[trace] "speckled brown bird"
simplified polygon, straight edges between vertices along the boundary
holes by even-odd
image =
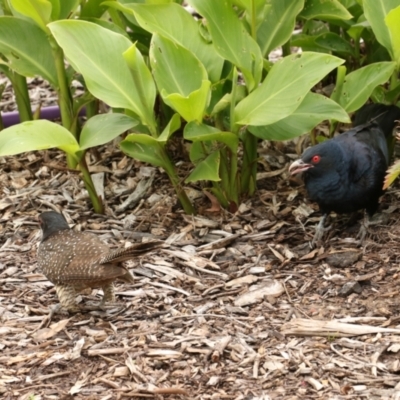
[[[100,307],[106,303],[115,301],[113,281],[117,279],[127,282],[134,282],[133,277],[123,264],[123,262],[163,246],[163,241],[157,241],[135,244],[127,248],[113,251],[95,235],[87,232],[79,232],[71,230],[63,216],[55,211],[43,212],[39,217],[39,221],[42,231],[42,238],[38,251],[38,264],[44,274],[54,285],[62,308],[70,312],[76,312],[80,310],[75,301],[76,293],[84,289],[102,287],[104,294]]]

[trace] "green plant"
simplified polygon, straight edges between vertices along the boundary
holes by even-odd
[[[397,78],[399,59],[398,34],[396,24],[398,0],[391,0],[384,14],[369,10],[375,0],[364,0],[364,8],[357,0],[268,0],[190,0],[186,1],[204,18],[197,21],[179,3],[168,0],[80,1],[45,0],[10,0],[12,16],[0,17],[0,34],[9,35],[6,24],[12,23],[19,33],[9,45],[0,40],[0,50],[8,62],[6,68],[23,76],[41,75],[55,87],[59,94],[63,127],[41,121],[33,121],[3,130],[0,135],[0,156],[30,150],[59,147],[68,154],[70,162],[78,164],[96,210],[101,210],[84,161],[84,152],[89,148],[107,142],[127,130],[132,131],[120,144],[122,150],[130,156],[163,168],[170,178],[181,204],[188,214],[195,211],[184,190],[182,181],[168,153],[168,142],[174,133],[181,129],[185,141],[191,142],[189,155],[194,168],[184,182],[204,181],[223,206],[235,211],[242,197],[253,194],[256,189],[257,149],[259,140],[287,140],[308,132],[324,120],[349,122],[348,112],[357,110],[369,97],[384,93],[386,101],[396,101],[399,88]],[[311,90],[337,68],[336,89],[330,99]],[[70,87],[71,78],[82,75],[87,91],[83,98],[74,99]],[[21,31],[28,32],[40,50],[36,56],[29,55]],[[101,100],[113,109],[113,113],[97,117],[93,99]],[[85,103],[89,111],[89,119],[81,132],[77,116],[80,109]],[[283,58],[274,64],[268,61],[269,54],[280,45],[283,50]],[[303,36],[292,35],[297,22],[302,26]],[[302,46],[303,53],[291,54],[291,45]],[[360,38],[370,47],[364,54],[360,46]],[[72,68],[71,73],[64,65],[64,55]],[[386,31],[382,33],[382,21],[387,19]],[[390,88],[379,87],[390,79]]]

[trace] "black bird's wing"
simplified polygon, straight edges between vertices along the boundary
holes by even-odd
[[[389,157],[387,145],[383,132],[375,122],[359,126],[334,138],[342,149],[345,159],[345,167],[348,168],[349,183],[354,184],[367,177],[371,184],[374,181],[379,181],[382,175],[386,169],[389,162]]]
[[[354,117],[353,124],[355,127],[374,121],[376,122],[383,132],[385,137],[390,140],[395,125],[396,125],[395,121],[400,119],[400,108],[394,105],[388,105],[376,103],[377,104],[367,104],[360,108],[356,113]]]

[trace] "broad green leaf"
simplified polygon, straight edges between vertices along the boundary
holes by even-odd
[[[198,163],[195,168],[185,181],[186,183],[200,181],[200,180],[213,181],[220,181],[219,173],[220,157],[220,151],[215,151],[209,155],[206,159]]]
[[[205,109],[209,101],[210,81],[206,80],[207,76],[207,72],[201,62],[187,49],[157,34],[154,34],[150,51],[150,59],[154,76],[159,90],[165,102],[174,109],[187,121],[196,120],[201,120]]]
[[[124,114],[111,113],[109,114],[102,114],[96,115],[89,119],[83,127],[80,137],[80,146],[81,150],[101,145],[109,142],[127,130],[132,128],[138,124],[138,121]]]
[[[84,21],[72,20],[56,21],[48,25],[58,43],[62,47],[67,58],[77,71],[81,73],[90,92],[96,97],[115,108],[125,108],[133,111],[141,120],[145,124],[154,130],[155,123],[153,118],[152,111],[148,107],[148,94],[144,95],[141,89],[132,78],[131,72],[123,55],[132,45],[127,38],[95,24]],[[143,59],[137,55],[136,62],[143,63]],[[138,70],[142,71],[145,67],[139,65]],[[148,79],[144,76],[144,81],[148,84]],[[138,76],[140,81],[143,77]]]
[[[52,5],[50,1],[46,0],[10,0],[12,7],[19,13],[30,18],[38,24],[40,28],[46,32],[48,32],[46,25],[51,21]]]
[[[165,91],[161,91],[161,94],[166,104],[173,108],[176,111],[188,122],[193,121],[201,121],[210,98],[210,81],[206,80],[202,82],[200,89],[194,91],[187,96],[184,96],[178,93],[174,93],[169,95],[166,95]]]
[[[315,39],[319,36],[309,35],[308,35],[300,33],[300,34],[293,35],[291,40],[290,42],[291,46],[301,47],[303,51],[308,51],[325,53],[329,53],[329,50],[320,46],[319,46],[315,43]]]
[[[75,11],[78,6],[80,2],[79,0],[59,0],[60,2],[60,10],[59,15],[56,19],[65,19],[69,17],[71,13]]]
[[[299,16],[306,19],[315,19],[330,20],[334,19],[343,20],[348,20],[352,18],[352,16],[344,6],[339,1],[335,0],[305,0],[304,10],[301,12]]]
[[[185,126],[184,133],[184,138],[193,142],[204,141],[216,141],[221,142],[225,144],[230,148],[233,153],[236,153],[238,146],[238,136],[234,134],[229,132],[225,132],[211,126],[205,124],[194,122],[190,122]]]
[[[153,74],[155,78],[159,91],[164,90],[167,95],[174,93],[178,93],[183,96],[187,96],[195,90],[199,89],[203,80],[207,80],[207,73],[201,62],[189,51],[183,47],[157,34],[153,34],[150,52],[150,60]]]
[[[273,5],[265,3],[268,3],[264,0],[232,0],[232,4],[246,11],[245,15],[247,23],[251,26],[254,18],[255,18],[255,26],[257,32],[260,25],[265,18],[267,13]]]
[[[279,121],[267,126],[249,126],[249,131],[259,138],[266,140],[288,140],[309,132],[317,125],[324,120],[332,119],[337,121],[346,122],[350,122],[350,118],[343,108],[339,106],[336,102],[324,96],[310,92],[306,96],[298,108],[289,116]]]
[[[385,23],[385,19],[389,12],[391,10],[399,6],[400,6],[400,0],[363,0],[364,13],[371,26],[374,33],[379,43],[385,47],[389,52],[393,60],[394,58],[394,54],[392,49],[392,45],[390,32],[388,27]]]
[[[202,161],[206,158],[213,152],[219,149],[219,146],[217,142],[213,141],[196,141],[198,142],[193,142],[190,147],[189,156],[191,162],[195,165]]]
[[[386,15],[385,22],[388,28],[391,42],[391,47],[394,59],[400,67],[400,6],[392,10]]]
[[[230,1],[200,0],[188,0],[188,3],[194,7],[207,21],[207,26],[211,34],[216,49],[219,54],[239,68],[242,72],[249,90],[253,90],[260,83],[263,62],[262,55],[259,46],[251,37],[240,20],[235,13],[233,9]]]
[[[105,13],[107,9],[106,5],[103,4],[105,0],[87,0],[86,2],[82,4],[81,8],[80,17],[83,18],[99,18]]]
[[[338,98],[338,102],[348,113],[355,111],[361,107],[368,99],[376,86],[386,83],[397,66],[395,62],[381,62],[369,65],[352,72],[346,76],[340,95]]]
[[[176,113],[177,114],[174,114],[169,122],[157,140],[160,142],[165,144],[174,132],[176,132],[181,126],[181,119],[180,115]]]
[[[334,56],[318,53],[306,52],[299,55],[295,54],[286,57],[274,64],[266,78],[262,84],[235,107],[235,123],[241,125],[268,125],[287,117],[297,109],[311,88],[336,67],[342,64],[344,61]]]
[[[155,166],[164,167],[164,163],[162,155],[162,144],[154,138],[145,134],[135,133],[127,136],[125,140],[120,143],[121,150],[126,154],[133,158],[140,160],[140,161],[149,163]]]
[[[21,123],[2,130],[0,136],[0,156],[14,155],[29,151],[42,150],[56,147],[71,155],[75,155],[79,150],[79,146],[75,138],[68,130],[61,126],[52,122],[45,120],[36,120]]]
[[[199,33],[199,26],[191,15],[181,6],[174,3],[153,5],[145,4],[127,4],[123,5],[117,2],[108,2],[103,3],[109,6],[117,8],[124,12],[135,16],[137,21],[142,28],[152,33],[157,33],[191,51],[203,64],[207,71],[211,81],[215,82],[220,79],[223,64],[224,60],[219,56],[212,44],[206,43]]]
[[[52,9],[51,10],[51,16],[50,20],[53,21],[59,19],[60,15],[60,9],[61,5],[60,4],[60,0],[48,0],[51,4]],[[66,0],[65,3],[69,3],[69,0]],[[31,0],[27,0],[29,1]]]
[[[94,23],[102,27],[110,30],[114,32],[122,35],[129,39],[130,39],[128,32],[121,28],[117,25],[110,21],[104,19],[94,18],[89,17],[84,19],[86,20],[86,21]]]
[[[24,76],[33,76],[38,75],[42,77],[55,87],[58,87],[58,83],[55,65],[50,45],[46,35],[39,27],[32,22],[18,18],[9,16],[0,16],[0,52],[7,58],[9,67]]]
[[[156,95],[156,89],[154,81],[150,71],[147,66],[140,51],[137,49],[135,44],[132,44],[132,46],[122,54],[130,70],[131,74],[140,102],[140,108],[143,115],[142,119],[147,122],[151,129],[154,125],[153,129],[155,134],[155,125],[153,111]]]
[[[262,22],[257,31],[257,40],[261,48],[262,53],[266,58],[269,52],[287,42],[290,38],[293,32],[295,26],[296,18],[299,13],[303,8],[304,4],[304,0],[269,0],[268,3],[271,7],[267,12],[265,17]]]
[[[315,38],[315,44],[327,50],[339,53],[350,55],[354,56],[354,49],[349,42],[337,34],[332,32],[322,34]]]

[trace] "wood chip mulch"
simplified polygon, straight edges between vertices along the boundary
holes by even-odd
[[[224,399],[247,400],[287,399],[400,399],[399,244],[399,189],[393,187],[382,199],[381,210],[388,223],[372,228],[362,247],[356,239],[361,217],[355,222],[348,216],[331,216],[332,229],[323,244],[313,250],[309,244],[319,217],[315,205],[307,200],[301,182],[288,178],[287,165],[296,155],[271,146],[261,150],[259,189],[255,196],[241,204],[236,214],[217,210],[199,186],[189,190],[200,212],[197,216],[183,215],[165,173],[126,157],[111,144],[89,154],[87,160],[106,197],[106,215],[96,215],[91,210],[87,194],[78,173],[67,169],[63,154],[57,151],[31,153],[0,159],[0,398],[5,399]],[[53,209],[63,212],[75,229],[94,232],[112,247],[123,246],[147,238],[161,238],[171,246],[128,264],[137,282],[132,285],[116,283],[118,306],[73,315],[57,314],[49,321],[49,309],[58,303],[53,286],[37,269],[36,252],[40,237],[36,218],[40,212]],[[78,296],[80,304],[97,304],[101,296],[100,289]],[[184,162],[179,165],[183,177],[186,172]]]

